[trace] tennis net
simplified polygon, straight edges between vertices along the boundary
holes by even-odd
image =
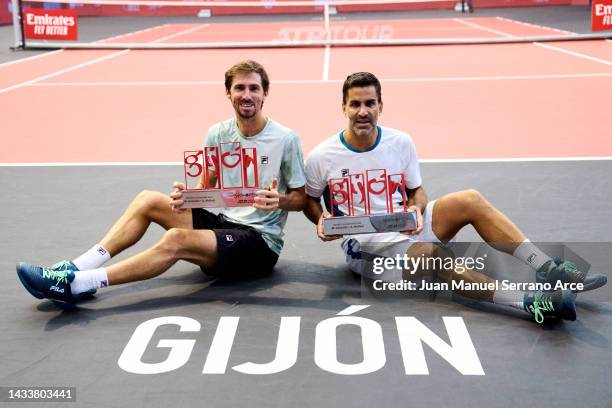
[[[605,34],[575,34],[551,28],[531,26],[499,17],[479,17],[466,13],[473,10],[471,0],[385,0],[331,1],[325,0],[199,1],[127,0],[13,0],[21,18],[15,26],[15,48],[112,48],[116,49],[179,48],[246,48],[340,46],[457,44],[550,41],[605,38]]]

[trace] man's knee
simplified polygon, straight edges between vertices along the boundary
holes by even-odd
[[[154,191],[144,190],[138,194],[132,202],[132,206],[137,210],[145,214],[149,214],[154,211],[162,209],[169,209],[169,197],[162,193]]]
[[[195,230],[187,228],[169,228],[157,244],[157,248],[169,256],[176,259],[181,259],[193,261],[199,264],[211,258],[216,258],[217,244],[214,232],[210,230]]]
[[[485,197],[476,189],[469,189],[453,193],[446,196],[449,199],[450,203],[445,200],[445,203],[449,203],[449,209],[452,213],[461,214],[466,221],[472,220],[484,206],[488,206],[489,204]]]
[[[190,231],[180,228],[169,228],[164,234],[162,238],[158,243],[157,246],[166,253],[170,256],[174,258],[178,257],[183,249],[185,248],[188,237],[188,234]]]
[[[482,194],[478,190],[474,189],[467,189],[456,193],[458,196],[462,204],[468,207],[472,207],[482,203],[487,201]]]

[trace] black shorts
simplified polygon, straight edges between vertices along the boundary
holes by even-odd
[[[200,208],[194,208],[192,211],[193,229],[210,229],[215,233],[217,240],[217,265],[213,268],[201,268],[205,273],[213,276],[227,278],[244,278],[260,276],[270,273],[278,259],[278,255],[271,250],[261,235],[261,233],[252,227],[228,221],[222,214],[215,214]]]

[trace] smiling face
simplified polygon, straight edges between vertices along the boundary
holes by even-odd
[[[353,87],[348,89],[347,96],[343,106],[343,110],[348,120],[347,130],[354,136],[360,139],[373,138],[376,134],[376,128],[379,116],[382,111],[382,101],[380,101],[375,86],[371,85],[363,87]]]
[[[251,71],[250,73],[236,74],[227,93],[227,95],[233,106],[237,116],[241,119],[251,119],[261,115],[261,111],[266,95],[264,91],[260,74]]]

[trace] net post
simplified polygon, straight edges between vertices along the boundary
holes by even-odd
[[[15,50],[24,48],[23,23],[23,14],[22,9],[21,0],[12,0],[13,27],[14,35],[14,44],[11,48]]]
[[[324,4],[324,27],[327,39],[328,41],[330,38],[330,26],[329,7],[329,3],[326,1]]]

